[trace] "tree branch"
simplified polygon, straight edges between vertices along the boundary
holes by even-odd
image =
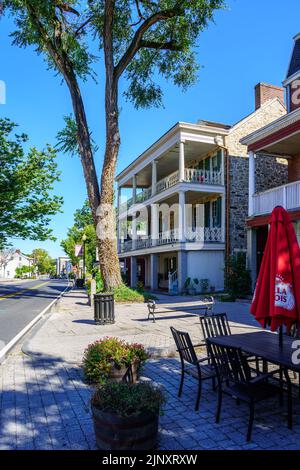
[[[182,51],[183,47],[175,42],[176,41],[163,42],[159,42],[142,40],[140,43],[140,48],[145,48],[163,50],[178,51]]]
[[[154,25],[159,22],[163,20],[167,20],[181,15],[183,11],[179,5],[174,8],[161,11],[154,14],[144,21],[144,23],[139,27],[134,36],[131,43],[126,51],[115,68],[115,79],[118,80],[124,71],[135,55],[141,47],[141,42],[145,33]]]

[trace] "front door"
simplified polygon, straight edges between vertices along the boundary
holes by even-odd
[[[257,229],[257,277],[258,277],[261,266],[264,253],[267,241],[268,235],[268,225],[267,225]]]

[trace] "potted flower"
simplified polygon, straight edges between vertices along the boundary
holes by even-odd
[[[206,293],[208,292],[209,286],[209,280],[207,279],[201,279],[200,282],[201,289],[201,293],[205,294]]]
[[[164,395],[160,389],[148,383],[144,382],[136,384],[118,383],[107,382],[106,384],[98,388],[92,399],[91,404],[97,447],[103,450],[154,450],[157,443],[159,415],[162,413],[162,408],[165,401]]]
[[[83,361],[84,374],[88,382],[94,384],[102,384],[109,380],[119,382],[124,380],[135,383],[137,379],[138,372],[141,366],[148,357],[147,353],[142,345],[137,343],[128,343],[118,338],[110,337],[105,337],[89,345],[84,354]]]

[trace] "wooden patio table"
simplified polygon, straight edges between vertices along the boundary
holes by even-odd
[[[237,347],[249,355],[259,357],[266,361],[279,366],[283,368],[284,374],[287,382],[288,392],[288,412],[289,418],[288,423],[289,429],[292,429],[292,389],[291,391],[292,384],[288,372],[289,370],[300,373],[300,365],[293,364],[292,359],[293,350],[292,345],[295,340],[294,338],[286,336],[283,337],[283,343],[282,348],[279,344],[279,340],[278,335],[270,332],[263,331],[259,332],[241,334],[237,334],[226,336],[211,338],[210,342],[231,347]]]

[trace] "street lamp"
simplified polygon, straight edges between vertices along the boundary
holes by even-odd
[[[83,279],[85,283],[85,273],[86,269],[85,256],[85,246],[87,238],[86,234],[85,233],[82,237],[83,247]]]

